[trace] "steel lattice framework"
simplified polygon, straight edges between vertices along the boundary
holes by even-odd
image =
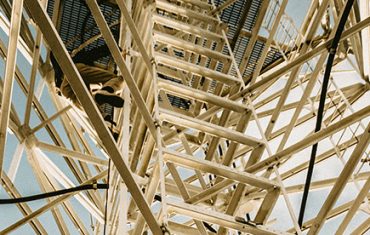
[[[288,0],[110,0],[1,0],[1,30],[0,43],[4,75],[0,81],[1,112],[0,129],[0,198],[16,198],[99,182],[109,184],[109,190],[93,190],[70,193],[37,201],[0,206],[0,233],[69,234],[142,234],[146,231],[153,234],[294,234],[343,233],[362,234],[370,229],[369,189],[370,185],[369,151],[370,133],[369,79],[370,67],[370,3],[366,0],[356,1],[347,20],[336,55],[327,93],[322,130],[314,132],[315,123],[326,59],[346,1],[338,0],[312,0],[307,10],[296,13],[306,15],[300,29],[286,11]],[[115,140],[72,60],[75,54],[83,50],[93,50],[104,43],[111,54],[96,63],[103,68],[115,67],[124,79],[124,108],[114,110],[115,129],[119,130],[119,138]],[[306,216],[302,227],[298,226],[297,217],[312,145],[320,142]],[[53,66],[49,59],[51,50],[84,108],[83,112],[56,92]]]

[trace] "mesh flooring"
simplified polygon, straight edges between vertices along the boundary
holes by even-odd
[[[100,37],[82,49],[79,49],[84,42],[100,33],[98,28],[86,4],[83,0],[61,0],[62,9],[58,26],[58,31],[67,49],[70,53],[82,50],[89,52],[93,51],[100,47],[105,45],[104,40]],[[222,21],[228,24],[228,37],[233,39],[240,20],[242,16],[243,9],[246,5],[246,0],[239,0],[224,10],[220,16]],[[101,10],[104,15],[106,20],[117,40],[118,40],[119,22],[120,13],[118,7],[108,3],[102,2],[100,5]],[[257,41],[251,54],[245,70],[241,72],[244,77],[250,76],[253,72],[264,47],[264,42]],[[243,26],[243,30],[250,32],[255,24],[262,1],[260,0],[253,0],[246,19]],[[240,64],[245,55],[245,51],[249,42],[249,37],[239,36],[236,42],[234,53],[237,63]],[[281,55],[277,50],[273,48],[269,52],[264,62],[265,67],[281,57]],[[169,97],[171,104],[179,108],[188,109],[188,101]],[[113,59],[111,56],[105,56],[96,61],[101,64],[106,64]],[[49,0],[48,3],[47,11],[50,16],[53,14],[54,0]],[[216,7],[221,4],[226,0],[215,0]],[[221,70],[222,65],[218,65],[216,70]]]
[[[244,8],[247,4],[247,0],[239,0],[227,8],[221,13],[220,17],[222,21],[228,24],[228,38],[230,39],[234,37],[237,28],[242,17],[242,13]],[[246,67],[244,71],[240,71],[243,77],[247,77],[253,74],[256,65],[260,57],[264,47],[264,42],[257,41],[250,56],[249,60]],[[253,29],[257,19],[259,10],[261,6],[262,2],[261,0],[253,0],[250,8],[248,12],[247,17],[242,28],[242,30],[249,32]],[[237,63],[240,64],[245,55],[246,48],[248,47],[249,39],[251,38],[244,36],[239,36],[236,42],[234,50],[234,55]],[[263,68],[272,63],[278,59],[282,57],[278,50],[274,48],[271,48],[263,64]],[[215,5],[218,6],[224,3],[226,0],[215,0]]]

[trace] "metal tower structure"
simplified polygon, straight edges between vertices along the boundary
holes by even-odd
[[[363,234],[370,229],[369,189],[370,185],[369,149],[370,133],[369,79],[370,67],[370,3],[366,0],[355,0],[345,24],[337,50],[329,50],[338,29],[347,1],[337,0],[301,1],[308,6],[295,9],[294,14],[288,14],[287,7],[293,0],[15,0],[0,0],[0,38],[2,77],[0,81],[1,114],[0,125],[0,143],[1,203],[17,197],[16,203],[0,204],[0,234],[304,234]],[[109,54],[95,62],[96,67],[114,70],[124,78],[124,107],[111,110],[115,124],[106,122],[73,62],[73,56],[82,51],[94,52],[102,46],[109,48]],[[50,51],[54,55],[83,108],[79,109],[56,91],[54,79],[55,66],[50,62]],[[322,128],[315,131],[316,117],[320,116],[319,105],[326,63],[330,52],[335,56],[323,110]],[[305,183],[311,149],[316,142],[318,147],[313,166],[312,183]],[[299,224],[300,203],[304,191],[309,192],[303,224]],[[71,191],[53,197],[45,197],[47,193],[77,187],[91,186],[91,190]],[[18,203],[23,197],[40,193],[40,200]],[[97,189],[97,184],[109,184],[109,189]],[[120,134],[113,139],[111,128]],[[296,22],[300,16],[303,22]]]

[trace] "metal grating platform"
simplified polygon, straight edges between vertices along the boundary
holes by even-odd
[[[100,0],[60,1],[63,7],[54,10],[61,13],[56,29],[43,9],[42,1],[35,0],[11,1],[1,0],[0,27],[0,48],[5,75],[0,80],[0,234],[156,234],[264,234],[366,234],[370,229],[368,210],[369,206],[370,172],[369,160],[370,126],[368,47],[370,18],[370,9],[366,1],[356,1],[346,22],[324,99],[320,95],[323,86],[322,77],[330,44],[344,5],[328,0],[317,1],[318,5],[311,5],[309,0],[216,1],[216,7],[207,0]],[[99,58],[100,53],[108,52],[107,44],[111,52],[99,61],[100,65],[116,66],[125,78],[124,107],[116,109],[96,105],[69,58],[97,61],[86,54]],[[79,109],[55,92],[52,73],[50,50],[58,60],[84,110]],[[11,198],[18,200],[38,192],[43,197],[48,193],[87,185],[83,190],[31,202],[1,204]],[[310,191],[303,190],[308,184],[303,184],[309,164],[310,152],[315,143],[319,144]],[[308,192],[307,209],[301,225],[297,218],[303,191]],[[298,30],[295,19],[287,13],[298,4],[297,11],[307,16]],[[314,132],[319,103],[323,107],[322,129]],[[324,33],[317,22],[326,17],[330,19],[331,33]],[[49,0],[48,11],[50,16],[55,3],[60,0]],[[120,27],[118,21],[121,16],[128,27]],[[91,45],[83,44],[101,33]],[[121,48],[127,49],[125,56],[121,56]],[[231,4],[222,9],[216,8],[226,3]],[[221,21],[212,12],[220,12]]]

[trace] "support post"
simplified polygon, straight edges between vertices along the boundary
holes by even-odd
[[[42,8],[39,2],[34,0],[26,0],[25,3],[32,17],[39,26],[44,35],[49,35],[45,39],[50,47],[54,52],[57,60],[70,83],[72,88],[76,93],[77,97],[81,103],[95,128],[106,150],[127,186],[147,223],[154,234],[162,234],[162,231],[155,218],[142,192],[136,183],[134,178],[128,166],[123,160],[119,150],[111,134],[107,128],[101,115],[76,68],[65,47],[50,19]],[[146,118],[147,124],[152,127],[153,132],[152,133],[155,137],[155,128],[149,113],[147,113]],[[134,88],[135,94],[139,93],[131,76],[126,81],[130,80],[131,82],[129,88]],[[117,46],[115,43],[116,49],[115,53],[118,50],[118,56],[123,65],[124,63]],[[124,65],[119,68],[125,67],[126,74],[130,74],[126,66]],[[145,107],[140,107],[143,108],[148,112]],[[88,1],[88,3],[94,4]],[[145,106],[142,102],[141,104]]]
[[[5,77],[1,106],[0,131],[0,178],[2,171],[3,167],[2,167],[4,159],[5,148],[7,137],[7,130],[9,121],[9,117],[11,108],[11,103],[13,87],[13,82],[15,73],[17,53],[18,37],[19,39],[20,28],[22,17],[23,0],[19,0],[17,1],[13,1],[12,9],[10,30],[8,47],[5,71]]]

